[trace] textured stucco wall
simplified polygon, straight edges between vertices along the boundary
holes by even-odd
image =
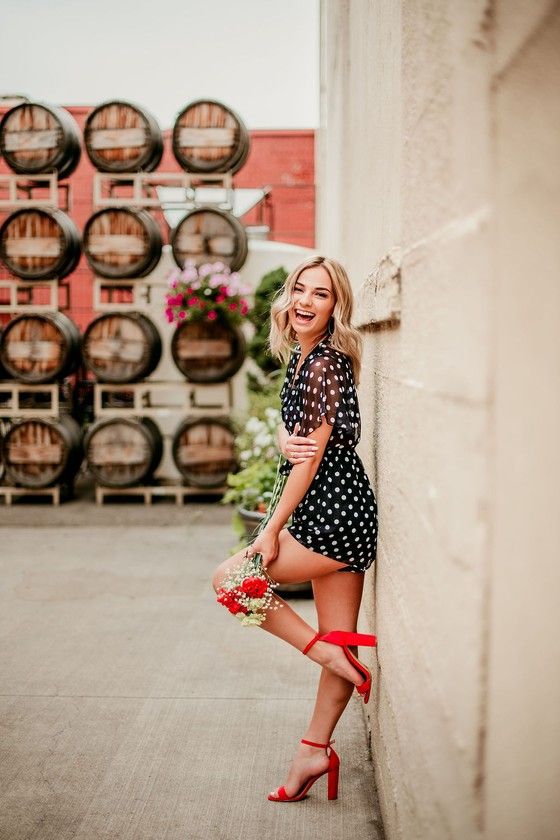
[[[560,107],[560,4],[551,2],[520,3],[513,0],[499,0],[496,9],[496,60],[493,79],[496,152],[495,195],[496,201],[494,357],[495,413],[492,434],[495,460],[489,618],[490,625],[485,798],[485,825],[488,838],[551,840],[560,836],[560,553],[558,477],[560,473]]]
[[[350,270],[359,303],[356,319],[364,331],[364,371],[359,393],[363,427],[360,453],[376,488],[380,515],[379,557],[368,577],[361,623],[379,634],[377,691],[368,708],[379,795],[388,838],[552,838],[558,819],[550,786],[557,777],[557,754],[544,761],[542,795],[534,796],[539,780],[527,739],[511,753],[516,727],[528,725],[534,691],[522,680],[535,677],[536,663],[524,669],[511,646],[513,619],[520,627],[532,587],[523,563],[552,502],[534,519],[524,516],[521,488],[542,485],[553,494],[551,479],[529,456],[512,461],[511,452],[526,418],[532,431],[536,411],[513,386],[523,330],[524,369],[529,377],[544,351],[550,355],[539,383],[558,381],[558,339],[547,319],[545,337],[539,338],[537,319],[521,323],[525,302],[558,312],[553,273],[560,263],[556,252],[558,160],[550,111],[559,75],[551,44],[560,40],[546,27],[546,48],[539,70],[550,77],[537,94],[530,68],[515,83],[501,68],[513,63],[551,4],[536,3],[532,15],[520,4],[433,0],[322,2],[322,125],[318,137],[318,238],[320,250],[340,258]],[[540,673],[539,700],[546,722],[558,706],[558,677]],[[546,552],[544,582],[552,587],[554,534],[537,537]],[[536,124],[520,143],[514,140],[527,111],[521,91],[532,101]],[[533,250],[537,240],[545,265],[534,298],[527,274],[540,263]],[[543,424],[542,455],[556,444],[553,413]],[[541,637],[555,614],[549,593],[537,626]],[[523,242],[523,209],[528,198],[534,242]],[[525,141],[534,137],[540,161],[534,166],[526,161]],[[519,561],[514,589],[508,575],[509,553],[514,549]],[[549,807],[538,823],[541,834],[528,831],[538,804]],[[540,412],[548,412],[544,389],[531,384]],[[503,718],[505,692],[517,693],[509,717]],[[525,759],[517,770],[504,773],[510,755]],[[509,801],[525,783],[531,792]],[[530,185],[533,166],[540,174],[534,189]],[[547,664],[556,648],[538,660]],[[510,408],[521,418],[511,425]],[[535,506],[546,498],[539,488]],[[543,596],[543,583],[532,594]],[[510,294],[508,277],[516,275]]]

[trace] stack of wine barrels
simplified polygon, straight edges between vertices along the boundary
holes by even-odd
[[[186,106],[179,114],[174,125],[172,135],[172,146],[175,157],[181,167],[188,172],[200,174],[238,172],[247,160],[250,147],[249,134],[242,120],[233,110],[214,100],[197,100]],[[244,227],[232,213],[211,207],[199,207],[186,214],[172,233],[171,242],[174,258],[181,268],[187,259],[194,261],[196,265],[219,260],[229,266],[232,271],[238,270],[245,263],[248,251],[247,238]]]
[[[98,210],[88,219],[83,232],[83,251],[94,274],[109,280],[148,278],[159,262],[163,244],[160,229],[150,211],[124,206]],[[144,313],[116,311],[98,315],[84,332],[82,352],[84,363],[99,383],[107,383],[132,387],[153,374],[163,352],[157,327]],[[120,174],[155,171],[161,159],[163,146],[162,134],[152,114],[135,104],[114,100],[100,104],[88,117],[84,131],[85,149],[92,163],[100,172]],[[97,482],[105,487],[122,488],[150,483],[159,465],[164,446],[159,426],[147,417],[100,416],[88,430],[84,443],[87,461]],[[249,134],[241,119],[231,109],[215,101],[199,100],[181,109],[172,133],[172,150],[181,167],[190,174],[236,173],[245,164],[249,151]],[[184,482],[202,488],[222,486],[234,463],[233,430],[227,417],[208,416],[184,418],[172,435],[171,453],[175,464]],[[219,260],[235,271],[243,266],[248,254],[246,230],[233,214],[213,206],[196,206],[188,212],[171,234],[172,255],[181,268],[188,259],[198,265]],[[245,357],[245,342],[241,330],[218,325],[180,324],[172,337],[171,350],[174,363],[185,378],[198,384],[224,382],[240,369]]]
[[[82,351],[84,363],[98,382],[123,385],[122,402],[126,405],[125,385],[139,382],[149,376],[156,368],[161,357],[162,345],[160,334],[154,322],[143,313],[114,311],[101,314],[92,321],[84,332]],[[84,447],[89,468],[97,483],[110,488],[124,488],[150,482],[161,460],[163,449],[163,439],[157,424],[148,418],[100,417],[90,426],[85,436]]]
[[[11,423],[0,444],[5,479],[18,486],[31,489],[45,488],[57,484],[71,485],[79,469],[82,458],[82,438],[80,426],[69,414],[63,412],[57,417],[52,417],[45,409],[45,395],[38,386],[60,382],[78,366],[80,357],[80,334],[74,322],[61,312],[23,313],[12,318],[4,328],[0,337],[0,367],[11,382],[21,383],[27,386],[20,395],[20,406],[23,398],[34,414]]]
[[[26,408],[26,416],[14,420],[5,418],[0,446],[3,480],[22,488],[34,490],[61,484],[72,485],[82,460],[82,436],[80,427],[64,406],[58,417],[51,415],[52,387],[48,394],[42,386],[52,385],[61,392],[61,383],[80,363],[80,336],[78,328],[69,317],[56,310],[50,311],[16,313],[4,327],[0,336],[0,378],[19,390],[19,405]],[[66,278],[76,267],[81,257],[81,238],[76,225],[68,215],[58,208],[46,205],[39,207],[23,207],[8,214],[0,226],[0,260],[14,278],[30,283]],[[22,102],[6,112],[0,123],[0,152],[15,174],[28,176],[28,183],[33,184],[34,176],[55,173],[59,181],[68,178],[78,166],[81,154],[80,130],[70,114],[62,108],[41,103]],[[0,418],[8,400],[5,396],[0,405]]]
[[[151,482],[163,455],[163,436],[156,422],[146,417],[99,416],[90,427],[83,442],[80,428],[68,412],[52,418],[42,407],[39,385],[62,383],[82,362],[98,382],[123,386],[123,394],[153,374],[162,356],[162,340],[156,324],[144,312],[117,310],[96,315],[81,339],[77,326],[62,311],[17,312],[0,332],[0,378],[28,386],[27,400],[38,409],[35,416],[10,422],[0,442],[4,478],[23,487],[38,488],[73,481],[84,453],[97,483],[110,487],[126,487]],[[69,214],[54,206],[19,207],[0,222],[0,260],[12,276],[29,283],[64,279],[76,269],[83,253],[94,275],[108,281],[148,279],[160,261],[164,242],[157,216],[124,200],[121,206],[98,209],[87,220],[81,235]],[[27,176],[32,187],[33,177],[55,172],[59,181],[70,177],[80,162],[81,138],[78,126],[65,108],[27,100],[8,110],[0,121],[0,153],[14,173]],[[132,183],[138,172],[154,173],[163,158],[163,135],[154,117],[138,104],[112,99],[95,107],[86,119],[83,134],[84,149],[95,169]],[[234,110],[215,100],[196,100],[181,109],[172,131],[172,151],[181,168],[204,183],[204,176],[236,174],[246,162],[250,148],[249,132]],[[198,265],[219,260],[237,272],[248,257],[247,233],[241,222],[228,210],[195,203],[170,233],[171,254],[181,269],[188,260]],[[173,434],[171,450],[175,465],[185,482],[204,489],[223,485],[235,462],[233,430],[227,417],[210,415],[183,418]],[[240,329],[219,324],[181,323],[171,337],[171,355],[178,370],[190,383],[209,384],[228,381],[240,368],[245,358],[245,340]]]
[[[158,365],[162,352],[161,338],[154,322],[143,313],[115,311],[98,315],[84,331],[81,357],[98,382],[123,386],[121,400],[138,383],[152,374]],[[91,472],[99,485],[110,488],[123,488],[149,484],[161,461],[163,450],[163,435],[157,424],[148,417],[100,416],[90,427],[84,439],[85,454]],[[233,428],[226,417],[205,416],[184,418],[172,435],[171,453],[179,474],[187,484],[205,489],[224,485],[227,474],[235,464]],[[230,351],[231,345],[225,336],[214,342],[211,336],[204,339],[201,335],[193,344],[200,371],[207,373],[198,380],[208,382],[222,381],[232,367],[230,355],[215,353],[211,346],[216,343]],[[235,361],[237,368],[243,362],[243,347],[238,338]],[[184,366],[193,360],[184,352],[178,356]],[[188,336],[181,340],[188,346]]]

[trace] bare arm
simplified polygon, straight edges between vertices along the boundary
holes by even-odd
[[[303,463],[316,453],[317,449],[317,445],[315,437],[305,437],[297,434],[300,426],[299,422],[295,424],[294,432],[291,436],[284,425],[280,424],[277,430],[277,441],[280,452],[294,465]]]

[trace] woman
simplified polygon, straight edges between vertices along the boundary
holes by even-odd
[[[375,560],[377,537],[377,504],[362,463],[355,450],[361,430],[355,383],[359,382],[361,337],[351,325],[353,295],[346,272],[337,261],[319,256],[308,259],[290,274],[271,308],[270,346],[272,354],[288,362],[286,378],[281,391],[283,425],[278,430],[279,447],[287,460],[281,468],[288,476],[275,511],[248,551],[261,554],[266,573],[279,584],[311,581],[318,618],[318,634],[284,601],[282,609],[270,610],[260,626],[297,648],[322,667],[313,715],[295,756],[284,785],[268,795],[271,801],[299,801],[319,777],[328,773],[328,798],[337,797],[339,759],[329,743],[334,729],[355,687],[368,702],[372,675],[351,651],[358,644],[375,646],[376,636],[355,633],[366,570]],[[218,590],[228,569],[240,563],[244,549],[219,565],[213,578],[214,589]],[[289,354],[295,337],[299,342]],[[292,525],[284,527],[292,514]]]

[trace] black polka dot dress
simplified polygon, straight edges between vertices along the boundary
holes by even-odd
[[[302,347],[298,344],[291,354],[280,395],[282,403],[282,420],[289,433],[293,435],[296,422],[301,422],[297,435],[306,436],[321,425],[323,415],[333,428],[317,472],[307,492],[292,514],[292,524],[287,528],[295,539],[309,549],[347,564],[339,571],[362,572],[371,566],[376,557],[377,535],[377,506],[375,496],[362,462],[355,450],[361,434],[360,414],[351,361],[347,355],[332,347],[329,335],[317,344],[305,358],[298,373],[294,378]],[[288,475],[293,465],[287,460],[279,470]]]

